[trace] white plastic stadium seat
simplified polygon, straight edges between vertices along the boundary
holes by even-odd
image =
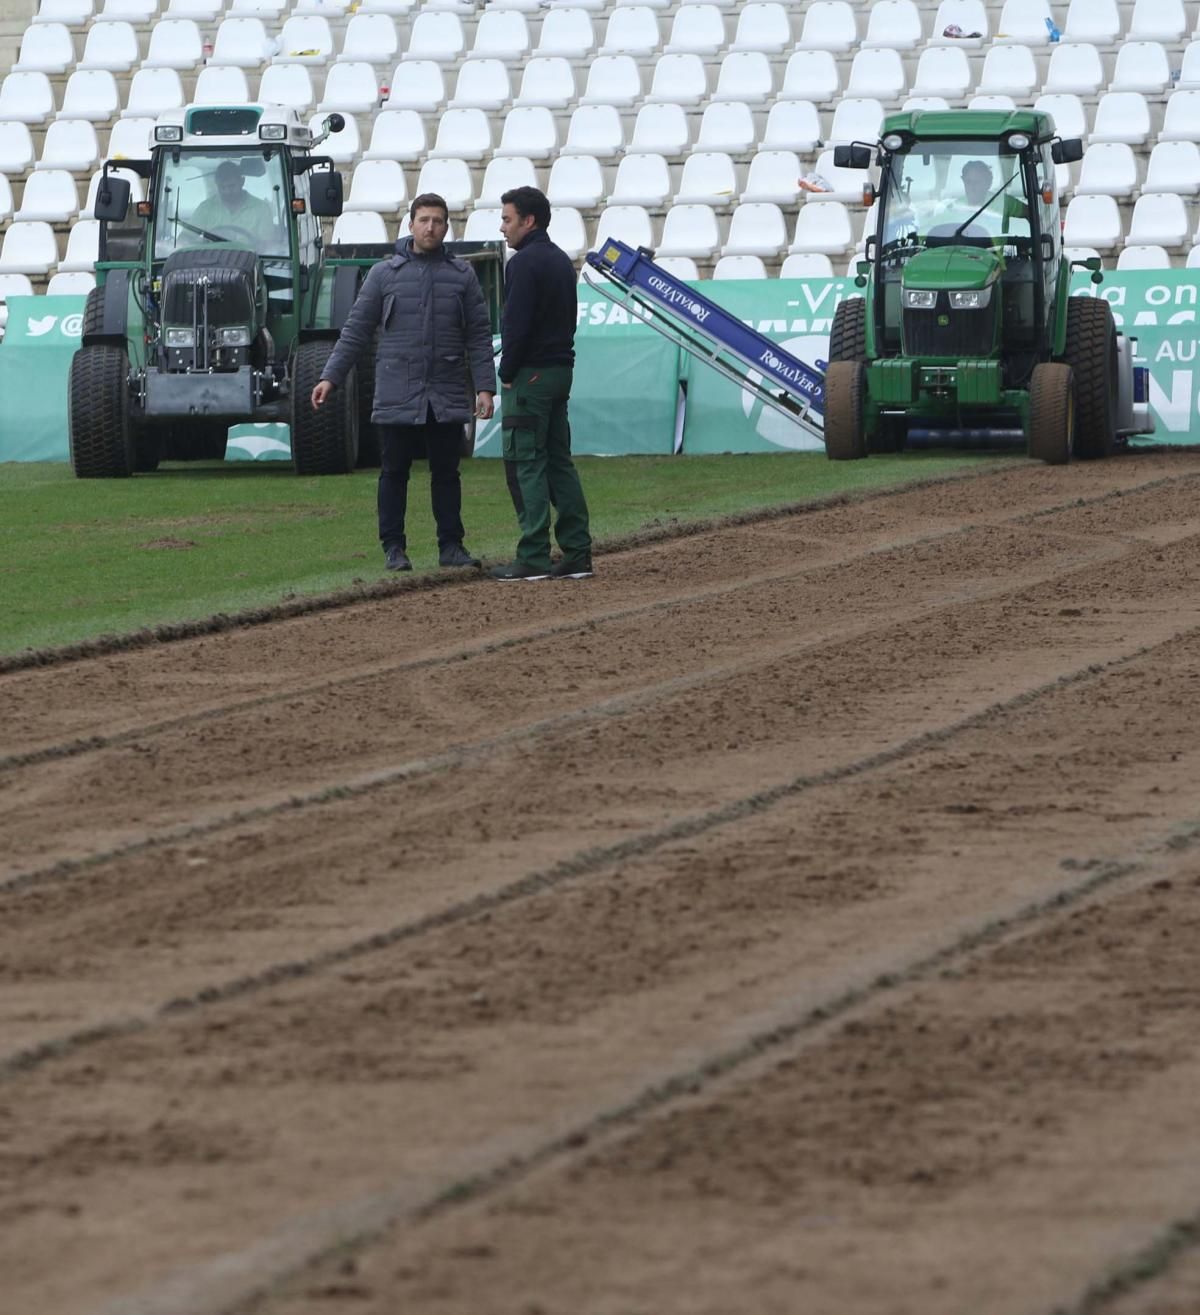
[[[78,219],[70,230],[64,257],[58,264],[59,272],[92,271],[98,257],[99,232],[100,224],[96,219]]]
[[[402,61],[430,60],[440,64],[454,64],[463,56],[465,48],[465,37],[461,21],[457,14],[423,11],[414,19],[408,45],[402,55]]]
[[[799,155],[790,151],[759,151],[751,160],[746,181],[739,199],[743,204],[762,202],[791,206],[795,205],[800,195],[799,180],[802,171]]]
[[[391,67],[396,59],[399,48],[399,40],[394,19],[389,14],[365,13],[360,11],[352,15],[346,27],[341,51],[336,58],[340,62],[364,62]]]
[[[675,204],[701,204],[713,207],[725,207],[734,203],[738,190],[736,172],[730,155],[717,152],[694,152],[685,161],[678,191],[674,199]]]
[[[192,98],[194,105],[217,105],[244,103],[250,100],[248,85],[244,70],[237,66],[217,66],[209,65],[199,72]],[[127,114],[141,111],[126,110]]]
[[[653,8],[643,5],[614,9],[608,20],[603,41],[599,48],[599,54],[610,54],[626,53],[645,58],[655,54],[661,46],[661,35],[658,18]]]
[[[1160,141],[1151,152],[1143,188],[1148,192],[1161,192],[1174,191],[1186,195],[1194,195],[1200,191],[1200,146],[1191,141]]]
[[[1050,42],[1050,24],[1054,21],[1047,0],[1005,0],[995,31],[994,42],[1013,43],[1028,46],[1041,46]]]
[[[69,26],[82,27],[94,14],[94,0],[42,0],[32,20],[33,23],[60,23]]]
[[[807,204],[801,207],[798,213],[793,240],[789,248],[790,252],[815,252],[830,255],[840,255],[854,245],[854,239],[849,212],[843,204],[836,202],[823,202],[818,204]]]
[[[700,151],[716,151],[739,155],[749,152],[756,143],[757,133],[752,113],[747,105],[733,102],[709,104],[703,113],[694,148]]]
[[[1200,245],[1196,245],[1189,250],[1185,264],[1186,268],[1191,269],[1200,268]]]
[[[398,65],[391,79],[388,95],[384,109],[409,109],[427,113],[433,111],[446,100],[445,82],[441,66],[433,61],[422,60]]]
[[[1150,133],[1151,122],[1149,109],[1145,97],[1136,92],[1110,92],[1100,96],[1093,121],[1091,136],[1092,142],[1123,142],[1138,146],[1146,141]]]
[[[1031,98],[1039,85],[1037,69],[1031,48],[1023,45],[994,45],[986,55],[977,89],[980,93],[1009,95],[1019,100]]]
[[[576,208],[565,206],[553,208],[548,231],[551,240],[563,250],[573,260],[578,260],[587,249],[586,229],[582,215]]]
[[[1138,179],[1137,163],[1132,148],[1126,143],[1100,142],[1087,146],[1075,187],[1075,195],[1101,194],[1119,197],[1130,197],[1137,187]]]
[[[1134,244],[1156,244],[1168,247],[1181,247],[1188,240],[1193,226],[1190,221],[1187,206],[1182,196],[1176,193],[1143,194],[1135,203],[1127,237],[1128,242]]]
[[[0,175],[19,174],[34,166],[34,149],[32,137],[26,124],[18,122],[0,122]]]
[[[495,149],[496,155],[520,155],[535,159],[547,159],[557,151],[558,141],[556,122],[552,111],[544,107],[514,107],[505,118],[500,144]]]
[[[724,17],[720,9],[712,4],[698,4],[681,8],[676,11],[667,40],[663,48],[666,53],[691,53],[712,57],[726,42]]]
[[[724,57],[718,68],[717,84],[712,97],[713,101],[733,101],[750,104],[760,105],[771,99],[773,90],[773,78],[770,61],[763,52],[732,52]],[[827,55],[829,52],[813,52]]]
[[[106,69],[113,72],[128,72],[138,61],[141,54],[137,35],[132,25],[127,22],[96,24],[89,30],[82,55],[77,67]]]
[[[788,150],[803,155],[812,153],[822,139],[820,119],[815,104],[807,101],[779,101],[770,108],[758,150]]]
[[[1068,93],[1083,96],[1095,95],[1104,82],[1104,68],[1098,51],[1094,46],[1086,44],[1057,45],[1051,54],[1043,89],[1044,93]]]
[[[862,49],[854,56],[845,88],[845,94],[849,97],[874,97],[883,101],[897,101],[905,94],[907,78],[900,54],[895,49]]]
[[[877,140],[884,115],[883,107],[879,99],[844,97],[837,105],[826,141],[827,145],[845,144],[855,141],[872,141]],[[799,102],[786,108],[800,108]]]
[[[61,269],[49,278],[46,290],[46,296],[84,296],[96,286],[95,274],[90,271],[65,271]]]
[[[165,111],[183,106],[185,102],[184,88],[178,72],[171,68],[139,69],[134,75],[129,88],[127,104],[122,114],[129,117],[156,117]]]
[[[789,58],[778,95],[781,100],[801,99],[821,103],[831,101],[839,95],[841,86],[837,63],[832,53],[824,50],[797,50]]]
[[[158,15],[158,0],[104,0],[103,8],[95,16],[95,22],[124,21],[139,25],[149,25]]]
[[[607,199],[609,204],[644,206],[650,208],[664,207],[672,189],[670,172],[665,156],[658,154],[646,152],[626,155],[618,167],[612,191]]]
[[[613,159],[624,147],[624,132],[619,111],[616,106],[602,105],[579,106],[573,113],[569,122],[566,139],[562,148],[562,154],[588,154],[600,159]]]
[[[154,119],[132,117],[119,119],[113,126],[104,156],[110,160],[119,159],[147,159],[150,154],[150,140],[155,124]]]
[[[99,147],[95,127],[91,122],[83,120],[64,120],[53,122],[48,126],[40,157],[35,168],[40,170],[49,169],[65,170],[69,172],[90,172],[99,161]]]
[[[656,264],[677,279],[694,282],[699,280],[699,273],[696,263],[691,257],[675,256],[656,257]]]
[[[827,190],[819,193],[808,193],[809,197],[819,200],[841,201],[853,206],[861,206],[864,189],[867,183],[876,181],[874,168],[869,171],[837,167],[834,163],[834,150],[827,150],[818,155],[813,171],[827,184]]]
[[[1135,0],[1126,36],[1126,40],[1154,40],[1173,45],[1181,41],[1188,29],[1187,21],[1182,0]]]
[[[763,279],[768,276],[762,257],[752,254],[730,254],[721,256],[715,264],[712,276],[713,280],[718,281]]]
[[[28,124],[40,124],[55,113],[54,93],[48,76],[43,72],[11,72],[0,85],[0,121],[17,121]]]
[[[1158,141],[1200,141],[1200,90],[1175,91],[1168,97],[1162,126],[1159,132]],[[0,91],[0,102],[4,96]]]
[[[880,48],[909,51],[921,44],[923,36],[920,14],[913,0],[876,0],[870,7],[868,25],[862,44],[863,49]]]
[[[409,109],[396,110],[385,109],[378,114],[373,123],[370,141],[364,155],[364,159],[393,159],[403,161],[414,161],[425,154],[427,143],[423,117],[417,111]]]
[[[495,240],[499,237],[501,210],[497,208],[480,208],[477,204],[468,217],[463,232],[463,241],[488,241]]]
[[[202,24],[208,25],[216,22],[224,9],[224,0],[169,0],[164,15],[170,19],[187,18]]]
[[[655,65],[650,91],[647,97],[647,103],[667,103],[694,106],[707,97],[708,91],[706,66],[700,56],[693,54],[665,54],[660,57]]]
[[[549,10],[544,17],[535,53],[542,56],[557,55],[576,60],[584,60],[595,47],[595,33],[591,16],[586,10],[577,7],[565,8],[554,7]]]
[[[447,109],[439,119],[436,140],[429,154],[429,158],[453,158],[478,161],[491,154],[493,144],[490,118],[484,110],[476,108]]]
[[[1088,121],[1082,101],[1078,95],[1066,93],[1042,94],[1034,103],[1034,109],[1052,115],[1058,134],[1063,138],[1086,138],[1088,131]]]
[[[1018,107],[1012,96],[998,95],[978,95],[971,98],[967,103],[967,109],[974,111],[998,111],[1011,112]]]
[[[923,96],[940,96],[952,100],[962,99],[968,94],[972,81],[972,75],[967,55],[963,50],[951,47],[930,47],[921,53],[911,91],[915,94]]]
[[[1101,251],[1108,251],[1121,244],[1123,235],[1120,213],[1116,200],[1108,195],[1074,196],[1067,206],[1063,236],[1064,245],[1091,247]]]
[[[152,28],[147,55],[142,64],[142,68],[168,68],[190,71],[201,66],[203,55],[201,32],[197,23],[189,19],[162,19]]]
[[[578,96],[574,69],[567,59],[557,56],[533,57],[525,63],[519,91],[512,103],[516,106],[542,106],[563,111]]]
[[[463,109],[498,110],[507,105],[513,97],[508,66],[501,60],[481,59],[474,61],[467,61],[460,65],[453,94],[448,103],[450,110]]]
[[[643,92],[642,78],[636,59],[627,55],[599,56],[589,63],[585,90],[579,101],[580,105],[605,105],[629,107],[642,98]],[[559,55],[548,58],[564,58]]]
[[[474,43],[467,55],[467,59],[498,59],[517,64],[522,63],[530,49],[530,35],[524,14],[518,11],[495,11],[488,8],[480,16],[476,30]]]
[[[231,0],[228,10],[229,15],[235,17],[255,17],[276,26],[285,5],[285,0]]]
[[[638,112],[627,150],[631,153],[646,151],[671,157],[682,154],[690,145],[690,129],[685,111],[681,106],[672,104],[655,105],[647,104]]]
[[[373,211],[383,214],[395,214],[408,200],[407,182],[400,162],[388,160],[365,160],[356,165],[350,183],[349,192],[344,203],[344,211]]]
[[[857,25],[853,9],[847,0],[813,0],[806,11],[801,35],[796,44],[796,49],[821,49],[837,52],[846,52],[858,44]]]
[[[344,212],[335,220],[331,237],[331,244],[348,244],[385,243],[392,240],[388,233],[383,217],[375,212]]]
[[[62,106],[58,113],[58,118],[83,118],[96,122],[107,121],[119,113],[120,105],[118,86],[113,74],[105,70],[80,70],[70,75],[65,87]]]
[[[57,243],[50,223],[42,221],[11,223],[5,232],[0,253],[0,273],[46,274],[57,262],[58,256]]]
[[[903,112],[908,112],[920,110],[925,111],[943,111],[950,108],[949,104],[945,97],[939,96],[908,96],[902,103],[901,108]]]
[[[350,164],[362,156],[362,145],[357,120],[352,114],[343,115],[343,129],[331,134],[321,145],[320,153],[328,156],[338,165]],[[310,118],[308,126],[315,135],[319,135],[323,130],[326,111],[320,109]]]
[[[376,107],[379,97],[378,78],[375,66],[365,62],[337,63],[331,66],[326,76],[323,96],[317,108],[326,111],[340,110],[346,115],[370,115]]]
[[[1116,0],[1070,0],[1060,37],[1063,42],[1086,42],[1098,45],[1110,45],[1119,39],[1121,28],[1120,16]]]
[[[1157,96],[1164,93],[1171,81],[1170,65],[1164,46],[1155,42],[1127,42],[1118,49],[1114,73],[1110,86],[1111,91],[1128,91]]]
[[[70,31],[64,23],[47,23],[42,25],[30,25],[25,31],[21,41],[18,59],[12,66],[12,71],[63,74],[75,61],[74,46]]]
[[[1151,244],[1125,245],[1119,256],[1115,267],[1119,270],[1165,270],[1171,268],[1171,256],[1163,246]]]
[[[780,278],[830,278],[834,276],[833,266],[828,256],[820,253],[805,252],[786,255],[780,270]]]
[[[787,229],[783,213],[779,206],[769,203],[741,204],[734,210],[727,239],[721,251],[726,256],[747,255],[775,258],[787,245]]]
[[[258,98],[261,102],[280,105],[303,113],[312,107],[314,98],[312,79],[307,67],[301,64],[272,64],[264,70],[260,80]]]
[[[711,207],[703,204],[677,204],[668,209],[657,248],[664,255],[690,256],[695,259],[708,260],[714,256],[721,240],[716,216]]]
[[[450,210],[459,211],[469,208],[475,199],[470,167],[466,161],[447,159],[431,159],[422,166],[414,195],[433,192],[443,196]]]
[[[323,65],[331,59],[335,50],[335,42],[329,22],[325,17],[318,15],[294,15],[286,20],[278,38],[278,52],[272,57],[275,64],[292,64]]]
[[[14,200],[9,179],[5,176],[0,174],[0,222],[6,222],[12,218],[14,209]]]
[[[502,204],[501,199],[504,192],[517,187],[526,186],[538,187],[537,173],[532,161],[523,157],[499,157],[491,159],[486,167],[476,202],[477,207],[500,209]],[[556,163],[571,162],[587,162],[598,168],[597,162],[587,157],[564,157]]]
[[[545,193],[552,207],[564,206],[580,209],[592,210],[600,206],[605,190],[604,174],[599,163],[594,157],[580,156],[560,156],[552,165]],[[499,165],[527,164],[532,172],[531,162],[511,158],[492,162]],[[648,157],[629,157],[635,159]]]
[[[982,0],[941,0],[930,31],[928,45],[932,47],[943,46],[956,46],[966,49],[976,49],[988,39],[990,28],[988,13]],[[959,37],[945,36],[946,30],[952,27],[958,29],[963,35]]]
[[[230,17],[223,20],[217,28],[213,51],[209,58],[209,66],[232,65],[243,68],[255,68],[264,63],[274,42],[269,43],[265,27],[261,19],[250,17]]]
[[[596,234],[592,249],[596,249],[607,239],[615,238],[634,248],[641,246],[654,247],[653,227],[648,210],[639,206],[609,206],[601,214],[597,223]]]
[[[734,52],[750,51],[778,55],[792,44],[792,32],[787,9],[783,3],[751,3],[743,4],[738,11],[738,24],[729,49]]]

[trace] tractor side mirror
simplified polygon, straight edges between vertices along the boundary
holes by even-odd
[[[1064,164],[1078,162],[1083,158],[1084,150],[1082,140],[1075,137],[1075,139],[1055,139],[1051,144],[1051,156],[1054,164]]]
[[[857,143],[846,145],[834,146],[834,166],[841,168],[868,169],[871,164],[871,147]]]
[[[111,223],[123,223],[127,216],[131,193],[131,188],[128,180],[111,175],[105,175],[99,185],[93,210],[94,218]]]
[[[310,176],[310,194],[312,215],[320,217],[336,217],[342,214],[343,206],[343,182],[341,174],[335,170],[313,171]]]

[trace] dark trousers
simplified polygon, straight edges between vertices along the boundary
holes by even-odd
[[[394,545],[406,548],[405,524],[409,475],[413,460],[424,454],[429,460],[431,501],[439,548],[463,542],[464,529],[461,519],[461,484],[459,470],[463,426],[459,423],[437,423],[430,408],[426,423],[418,425],[379,425],[381,464],[378,485],[378,507],[379,537],[385,548]]]

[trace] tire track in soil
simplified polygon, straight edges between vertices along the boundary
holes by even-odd
[[[345,997],[356,989],[371,992],[382,1002],[381,994],[397,988],[394,974],[364,984],[355,981],[331,984],[324,1008],[310,990],[292,996],[291,1012],[253,1010],[207,1023],[201,1038],[186,1024],[182,1033],[156,1040],[157,1052],[127,1041],[108,1049],[107,1062],[99,1065],[95,1058],[81,1068],[69,1066],[52,1081],[37,1082],[24,1092],[27,1101],[33,1101],[39,1111],[39,1125],[48,1113],[57,1125],[69,1130],[79,1124],[69,1111],[81,1102],[86,1106],[94,1135],[97,1112],[101,1122],[110,1126],[108,1134],[81,1148],[77,1143],[69,1146],[73,1175],[85,1172],[80,1161],[98,1157],[104,1163],[106,1145],[115,1143],[123,1157],[138,1158],[135,1130],[123,1127],[119,1107],[115,1110],[109,1093],[124,1090],[129,1080],[121,1076],[122,1069],[143,1084],[149,1080],[168,1081],[163,1096],[175,1091],[174,1102],[180,1099],[184,1090],[205,1109],[218,1129],[240,1127],[243,1146],[247,1137],[247,1118],[253,1124],[278,1117],[272,1113],[279,1098],[277,1091],[268,1107],[262,1106],[254,1091],[281,1082],[306,1087],[322,1081],[318,1073],[325,1071],[327,1081],[338,1065],[346,1062],[345,1052],[327,1056],[326,1067],[313,1068],[319,1046],[314,1049],[318,1034],[333,1035],[329,1030],[335,1020],[342,1029],[350,1028],[360,1033],[352,1042],[348,1037],[342,1044],[349,1046],[349,1053],[371,1057],[371,1064],[383,1064],[375,1079],[397,1093],[387,1102],[389,1109],[401,1090],[410,1090],[410,1099],[404,1101],[410,1120],[419,1114],[415,1106],[426,1106],[425,1117],[445,1118],[445,1108],[435,1093],[424,1102],[415,1099],[411,1091],[414,1082],[417,1086],[438,1085],[439,1071],[421,1070],[420,1057],[425,1056],[425,1063],[435,1062],[436,1054],[429,1051],[429,1038],[442,1038],[450,1050],[442,1056],[442,1062],[460,1051],[464,1026],[471,1037],[476,1019],[470,1000],[463,1000],[461,989],[453,1000],[446,1000],[435,991],[423,1004],[421,995],[406,989],[403,1008],[385,1008],[382,1013]],[[1046,708],[1032,706],[1013,717],[1007,735],[999,745],[993,728],[979,728],[975,747],[955,745],[949,761],[944,751],[930,752],[924,766],[932,781],[949,768],[964,780],[964,795],[969,799],[995,789],[1003,798],[1012,798],[1024,827],[1037,800],[1044,800],[1048,778],[1064,781],[1069,788],[1081,785],[1109,800],[1121,798],[1121,787],[1111,782],[1094,785],[1094,748],[1092,742],[1075,749],[1074,760],[1068,763],[1050,761],[1043,749],[1058,739],[1052,727],[1065,724],[1088,726],[1088,734],[1094,745],[1103,745],[1110,737],[1114,726],[1121,725],[1128,716],[1144,727],[1144,739],[1139,750],[1150,757],[1146,761],[1134,757],[1125,768],[1141,770],[1137,773],[1149,792],[1153,778],[1149,769],[1159,754],[1168,750],[1178,754],[1190,743],[1193,764],[1200,758],[1200,734],[1176,724],[1173,718],[1161,726],[1163,714],[1149,715],[1160,695],[1153,682],[1154,672],[1165,672],[1168,702],[1178,695],[1178,683],[1188,684],[1195,674],[1194,656],[1190,645],[1176,644],[1170,661],[1145,664],[1145,671],[1121,674],[1117,678],[1136,686],[1133,693],[1140,692],[1141,703],[1130,695],[1123,701],[1112,696],[1112,690],[1082,685],[1062,690],[1054,697],[1059,706],[1048,717]],[[582,944],[596,939],[595,933],[604,933],[603,923],[597,926],[593,907],[590,926],[582,918],[580,905],[567,909],[552,901],[539,919],[532,919],[532,926],[544,920],[546,912],[564,924],[545,929],[552,944],[574,926],[578,936],[587,938],[579,946],[564,945],[564,960],[555,966],[555,976],[549,979],[538,955],[527,957],[523,972],[511,960],[494,965],[499,981],[487,985],[496,989],[496,1005],[506,1004],[501,998],[501,982],[523,983],[528,1003],[514,1012],[514,1002],[487,1020],[489,1027],[507,1026],[515,1040],[523,1034],[512,1026],[527,1016],[531,1001],[544,1000],[546,1009],[561,999],[558,986],[587,976],[592,967],[578,951]],[[994,890],[989,879],[989,889],[981,893],[975,884],[965,894],[972,895],[976,905],[976,922],[952,942],[937,947],[932,956],[919,961],[925,968],[944,966],[947,947],[952,955],[977,946],[984,938],[1003,929],[997,920],[1007,915],[997,913],[1000,877],[1004,875],[1010,885],[1003,896],[1012,901],[1016,889],[1012,875],[996,871],[996,860],[1011,856],[1014,839],[1006,810],[989,817],[987,809],[967,810],[961,816],[970,819],[972,829],[991,833],[1000,854],[993,854],[991,863],[983,865],[990,878],[997,878]],[[694,878],[697,858],[704,854],[685,851],[683,880],[689,888],[689,898],[703,907],[701,919],[692,918],[694,926],[682,928],[678,920],[641,916],[646,910],[633,910],[634,925],[620,928],[622,943],[638,926],[670,939],[700,937],[728,927],[727,910],[718,910],[711,905],[714,886],[725,885],[735,874],[719,863],[708,891],[697,889]],[[901,950],[894,934],[886,934],[878,948],[880,970],[876,973],[868,960],[855,966],[876,991],[893,990],[898,976],[904,976],[912,964],[904,962],[923,940],[929,942],[930,914],[935,907],[945,914],[952,911],[953,902],[945,897],[953,892],[928,890],[923,894],[924,907],[915,939],[908,941]],[[1094,891],[1106,882],[1114,882],[1129,873],[1128,859],[1125,865],[1113,861],[1103,871],[1044,882],[1043,898],[1031,906],[1026,898],[1007,910],[1010,917],[1023,908],[1028,918],[1061,908],[1074,887],[1077,895]],[[782,997],[778,994],[779,981],[769,983],[759,1000],[759,1010],[747,1012],[746,1006],[751,995],[743,985],[736,1007],[730,1006],[725,1021],[733,1031],[743,1033],[743,1058],[758,1053],[764,1038],[753,1038],[747,1054],[744,1035],[747,1024],[771,1008],[777,1013],[790,1009],[794,1015],[797,1000],[804,1001],[805,992],[797,992],[794,984]],[[860,819],[870,819],[876,812],[875,827],[891,834],[897,817],[907,816],[912,808],[892,800],[898,778],[885,773],[869,799],[854,793]],[[218,1273],[202,1267],[192,1274],[194,1305],[180,1305],[181,1294],[189,1286],[186,1270],[171,1289],[171,1306],[156,1305],[152,1294],[133,1309],[191,1310],[225,1309],[213,1300]],[[840,996],[832,994],[836,983],[830,959],[840,953],[835,940],[825,951],[825,962],[813,965],[809,995],[816,997],[808,1011],[802,1011],[802,1018],[827,1018],[830,1008],[836,1008]],[[902,859],[917,865],[913,871],[929,874],[929,855],[916,852],[905,855],[902,847],[893,844],[890,852],[881,848],[875,836],[870,836],[878,878],[890,888],[893,904],[899,886],[892,869]],[[546,1021],[559,1034],[558,1046],[562,1046],[562,1029],[573,1024],[589,1050],[596,1047],[589,1020],[595,1016],[597,1000],[567,1002],[582,1014],[573,1018],[568,1007],[567,1016]],[[688,1083],[671,1085],[669,1073],[662,1075],[651,1091],[665,1090],[671,1099],[684,1094],[685,1087],[695,1085],[693,1078],[709,1069],[725,1070],[722,1051],[697,1066],[695,1058],[683,1073]],[[765,912],[761,904],[741,910],[742,931],[758,940],[758,949],[765,955],[772,939],[771,929],[763,925]],[[662,1005],[663,993],[652,991],[653,984],[644,979],[621,987],[617,982],[602,983],[609,994],[616,990],[619,997],[627,997],[632,991],[652,1014],[659,1012],[649,1001]],[[531,922],[523,912],[511,920],[516,926],[505,929],[496,925],[480,930],[480,948],[492,947],[508,939],[518,948],[514,934]],[[812,949],[825,939],[831,929],[829,917],[814,924],[814,909],[803,909],[797,932],[804,931]],[[885,901],[869,886],[860,898],[866,902],[856,910],[861,923],[880,924],[881,915],[886,919]],[[1096,824],[1092,816],[1078,816],[1074,809],[1057,819],[1076,840],[1087,844]],[[378,1101],[363,1100],[372,1088],[358,1088],[342,1095],[341,1105],[349,1099],[358,1119],[369,1116],[372,1103],[379,1118]],[[434,949],[423,972],[455,972],[455,955]],[[46,1138],[34,1128],[16,1128],[16,1145],[26,1146],[35,1157],[40,1157],[38,1142]],[[224,1175],[236,1178],[253,1172],[253,1166],[236,1153],[221,1162]],[[825,806],[832,820],[842,817],[849,801],[844,787]],[[347,1213],[337,1213],[322,1220],[327,1230],[335,1227],[337,1236],[344,1236],[347,1230]],[[181,1210],[192,1217],[181,1221],[182,1228],[196,1227],[194,1203],[175,1202],[172,1218]],[[410,1174],[406,1170],[402,1177],[416,1183],[425,1181],[429,1168],[422,1170],[421,1155],[416,1155]],[[440,1074],[441,1081],[461,1089],[468,1075],[454,1066],[454,1072]],[[503,1091],[504,1084],[494,1081],[499,1075],[494,1070],[478,1079],[489,1093]],[[440,1194],[449,1193],[456,1199],[467,1195],[462,1184],[444,1178]],[[596,1115],[582,1127],[585,1132],[594,1124],[598,1128],[613,1122],[613,1108]],[[661,888],[661,866],[647,862],[649,890]],[[918,800],[936,798],[937,790],[909,782],[910,791]],[[650,1055],[657,1045],[657,1036],[644,1039],[638,1051],[644,1063],[650,1064]],[[711,945],[697,944],[690,947],[694,959],[712,962]],[[746,836],[730,837],[731,849],[724,857],[744,853]],[[427,1135],[438,1139],[428,1128],[404,1130],[422,1147]],[[237,1255],[223,1255],[218,1270],[237,1271]],[[1177,832],[1172,845],[1159,845],[1174,856],[1188,837]],[[965,843],[956,813],[948,832],[959,844]],[[40,1182],[40,1190],[55,1198],[54,1172]],[[797,954],[804,959],[804,949],[786,950],[786,960],[795,975]],[[711,1028],[705,1023],[693,1044],[684,1048],[703,1053],[704,1047],[697,1044],[700,1036],[712,1035]],[[50,1148],[37,1162],[47,1164],[52,1171],[59,1156]],[[438,1145],[444,1163],[450,1149],[445,1145],[452,1132],[443,1130]],[[567,1141],[577,1141],[581,1124],[553,1118],[551,1122],[566,1123],[573,1130]],[[300,1144],[309,1144],[311,1135],[304,1127],[291,1131]],[[361,1208],[378,1208],[380,1188],[364,1201]],[[617,1047],[617,1058],[623,1059],[632,1039],[628,1034]],[[822,838],[822,829],[814,825],[804,829],[817,842]],[[693,1008],[696,998],[691,989],[682,989],[682,995]],[[614,1071],[628,1083],[630,1075],[625,1063]],[[1049,854],[1061,854],[1061,840],[1066,836],[1060,833]],[[1172,736],[1170,746],[1157,743],[1165,730]],[[329,1103],[336,1101],[334,1092],[327,1092],[324,1114],[329,1112]],[[738,957],[753,953],[746,944],[737,947]],[[157,1063],[167,1065],[154,1080],[156,1061],[151,1057],[157,1053]],[[747,819],[750,836],[761,818]],[[776,1019],[766,1037],[778,1034],[780,1022]],[[422,1043],[419,1029],[413,1032],[420,1023],[426,1029],[427,1041]],[[977,865],[982,854],[978,837],[974,847]],[[189,1125],[181,1114],[174,1115],[182,1130]],[[545,1114],[537,1122],[533,1136],[542,1131]],[[170,1070],[175,1068],[180,1084],[169,1081]],[[419,1070],[415,1074],[404,1067],[416,1060]],[[495,1111],[490,1103],[486,1123],[495,1120]],[[613,928],[598,940],[613,942]],[[284,1246],[286,1238],[275,1238],[270,1247]],[[388,1076],[389,1065],[394,1065],[402,1054],[406,1057]],[[925,834],[933,835],[935,829],[926,818]],[[231,1117],[230,1102],[241,1111],[237,1118]],[[496,1095],[502,1109],[515,1108]],[[601,1017],[614,1018],[612,1009],[602,1010]],[[985,762],[983,749],[989,743],[993,746]],[[253,1145],[263,1136],[261,1127],[258,1136],[249,1137]],[[750,854],[748,861],[754,864],[762,855]],[[545,1045],[530,1048],[544,1056]],[[721,974],[722,992],[730,985]],[[628,1102],[616,1108],[620,1118]],[[544,1082],[537,1083],[537,1090],[548,1090]],[[965,897],[961,889],[956,893],[960,902]],[[1145,863],[1145,853],[1133,859]],[[816,911],[836,914],[838,909]],[[201,1048],[196,1048],[196,1040],[203,1040]],[[487,1148],[496,1154],[494,1142]],[[978,915],[985,909],[981,926]],[[961,860],[954,861],[955,868],[962,866]],[[426,1206],[437,1197],[427,1197]],[[537,947],[527,946],[530,955]],[[259,1112],[251,1117],[251,1111],[258,1107]],[[792,922],[795,923],[797,911],[794,908]],[[728,964],[728,952],[721,958]],[[291,1164],[290,1156],[280,1157]],[[676,913],[686,905],[676,905]],[[333,1234],[326,1232],[327,1243]],[[771,920],[778,927],[778,917]]]

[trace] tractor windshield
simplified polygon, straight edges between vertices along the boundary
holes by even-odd
[[[910,151],[890,156],[881,231],[883,253],[963,240],[973,245],[1028,245],[1031,229],[1019,157],[1011,153],[1001,154],[999,141],[917,142]]]
[[[282,157],[279,152],[230,153],[227,149],[219,151],[186,151],[165,155],[160,169],[155,207],[155,258],[164,258],[183,248],[226,244],[269,257],[288,257],[287,199]]]

